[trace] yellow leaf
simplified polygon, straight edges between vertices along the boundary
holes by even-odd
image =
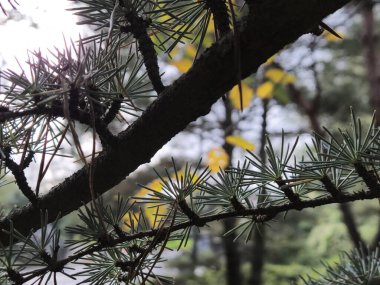
[[[197,50],[196,49],[194,46],[189,44],[188,46],[187,44],[186,51],[186,55],[192,59],[194,59],[196,55]]]
[[[147,196],[148,193],[152,191],[148,190],[151,189],[152,189],[159,192],[163,189],[162,188],[161,180],[157,178],[152,181],[147,185],[146,184],[146,188],[144,187],[140,188],[140,189],[135,195],[135,197],[143,197]],[[147,189],[148,187],[149,189]]]
[[[178,70],[182,73],[184,73],[188,71],[192,65],[194,63],[191,60],[187,59],[181,59],[183,60],[175,61],[170,62],[175,66],[176,66]]]
[[[268,64],[272,64],[275,60],[277,56],[277,54],[274,55],[267,59],[268,60],[264,63]]]
[[[282,84],[291,84],[295,82],[295,76],[286,72],[283,70],[279,68],[271,68],[265,72],[265,77],[269,79],[273,82],[277,84],[281,83]]]
[[[342,40],[331,33],[325,30],[322,35],[324,37],[326,41],[331,42],[337,42]],[[343,38],[345,36],[341,33],[337,33]]]
[[[234,136],[230,135],[232,136],[228,136],[225,138],[226,142],[232,145],[237,146],[250,151],[254,151],[255,147],[253,144],[243,138],[239,136]]]
[[[242,82],[241,84],[242,88],[243,102],[242,106],[244,110],[244,108],[248,107],[252,100],[254,93],[254,91],[249,85]],[[240,95],[238,85],[235,85],[232,89],[229,94],[229,99],[233,107],[237,109],[240,109]]]
[[[124,215],[122,219],[123,220],[123,224],[122,227],[123,231],[129,231],[130,229],[131,228],[138,223],[138,214],[137,214],[132,211],[130,211]]]
[[[219,168],[224,169],[228,166],[229,162],[229,157],[228,155],[223,148],[219,147],[217,148],[211,149],[208,153],[208,165],[211,171],[215,173],[219,172]]]
[[[258,97],[259,97],[262,99],[270,99],[273,97],[273,93],[274,87],[273,83],[269,81],[266,81],[266,82],[262,84],[259,86],[258,87],[256,92]]]
[[[148,184],[144,187],[140,188],[134,196],[139,198],[144,197],[148,197],[148,194],[152,192],[151,190],[154,190],[160,192],[164,189],[161,181],[162,180],[158,178],[153,180]],[[151,226],[154,226],[155,217],[157,213],[157,207],[150,207],[150,204],[146,204],[143,208],[144,217],[149,221]],[[137,224],[139,219],[138,215],[141,213],[135,213],[132,211],[126,214],[123,218],[124,223],[128,225]],[[160,206],[158,209],[158,215],[157,220],[160,220],[160,215],[164,215],[167,211],[165,206]],[[126,225],[122,228],[127,231],[128,227]]]
[[[174,181],[178,181],[176,180],[178,176],[178,178],[181,182],[182,178],[183,180],[185,176],[185,169],[180,169],[182,170],[177,171],[177,175],[175,172],[171,175],[172,180],[175,179]],[[192,171],[191,176],[192,174],[192,182],[196,182],[198,179],[199,177],[196,173],[195,175]]]
[[[152,227],[156,226],[155,225],[155,220],[156,222],[156,223],[162,219],[167,212],[167,210],[166,206],[162,205],[161,206],[153,207],[150,206],[144,207],[144,215],[147,219]]]
[[[215,31],[215,29],[213,17],[212,15],[208,24],[207,31],[209,33],[214,33]]]
[[[161,23],[166,22],[170,20],[172,18],[167,14],[165,14],[159,17],[160,24]],[[160,9],[159,6],[158,9]]]
[[[180,49],[177,45],[170,53],[170,55],[172,58],[176,57],[179,53]]]

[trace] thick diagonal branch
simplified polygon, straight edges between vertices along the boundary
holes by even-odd
[[[174,136],[182,130],[191,122],[208,113],[212,105],[227,91],[237,83],[236,74],[236,65],[234,61],[234,43],[233,38],[230,33],[204,52],[189,71],[164,90],[159,98],[149,106],[142,116],[125,131],[119,135],[120,143],[97,158],[94,162],[94,189],[98,194],[102,194],[120,182],[140,165],[149,162],[153,155]],[[241,43],[241,69],[243,78],[255,72],[259,66],[271,56],[318,24],[320,20],[346,4],[350,0],[266,0],[259,8],[247,17],[241,27],[240,39]],[[54,220],[58,214],[66,215],[91,200],[88,182],[88,171],[83,168],[52,189],[49,193],[41,198],[39,205],[44,209],[48,210],[50,222]],[[9,219],[13,219],[14,227],[25,235],[33,228],[39,227],[40,221],[40,209],[29,204],[15,211],[8,217],[0,222],[0,229],[9,227]],[[0,240],[7,245],[8,238],[5,234],[1,234]]]

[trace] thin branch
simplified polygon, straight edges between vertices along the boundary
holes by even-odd
[[[227,6],[225,0],[206,0],[206,5],[210,10],[214,17],[214,22],[219,36],[222,37],[229,33],[231,31]]]
[[[121,32],[127,33],[131,32],[137,41],[139,46],[139,50],[143,56],[144,64],[146,68],[148,76],[152,83],[153,87],[159,95],[165,88],[162,82],[161,77],[159,70],[157,54],[154,48],[154,45],[148,34],[147,29],[149,27],[150,23],[149,19],[144,19],[135,12],[131,6],[130,10],[124,14],[130,25],[120,28]]]
[[[339,203],[339,204],[362,200],[369,200],[377,198],[380,198],[380,191],[375,192],[369,191],[361,191],[352,194],[342,195],[336,198],[332,197],[326,197],[300,202],[299,204],[289,203],[281,205],[262,208],[250,209],[246,209],[243,211],[234,211],[222,213],[201,217],[197,221],[193,220],[160,228],[128,235],[127,233],[122,237],[112,240],[107,244],[99,244],[73,255],[59,261],[57,261],[56,266],[60,265],[62,268],[69,263],[91,254],[101,251],[108,247],[113,247],[121,243],[127,242],[139,239],[162,236],[162,233],[171,233],[193,226],[199,226],[198,223],[205,225],[210,222],[217,221],[229,218],[246,217],[252,218],[259,222],[266,222],[272,219],[280,213],[292,210],[296,210],[300,211],[304,209],[318,207],[331,204]],[[49,271],[49,267],[45,267],[34,271],[31,275],[24,279],[25,282],[39,276]]]
[[[40,116],[48,116],[55,117],[66,118],[63,108],[60,106],[55,106],[47,108],[40,106],[42,107],[36,107],[28,110],[20,111],[10,111],[0,112],[0,123],[21,118],[35,115]],[[95,128],[97,133],[102,141],[103,142],[110,145],[113,145],[117,143],[117,138],[108,130],[106,122],[103,122],[100,118],[96,118],[95,123]],[[70,114],[70,119],[77,121],[90,127],[92,127],[91,120],[91,115],[85,112],[80,110],[76,110]]]
[[[9,151],[5,153],[6,157],[4,158],[5,164],[5,165],[12,173],[15,179],[16,183],[21,191],[25,196],[30,201],[32,205],[36,206],[38,202],[38,198],[37,196],[31,188],[28,183],[24,172],[24,168],[23,168],[14,161],[10,156],[10,151]]]

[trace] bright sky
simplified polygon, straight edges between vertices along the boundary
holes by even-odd
[[[54,46],[63,47],[64,45],[63,34],[68,40],[71,38],[75,40],[79,38],[79,33],[83,32],[84,27],[78,26],[74,23],[78,20],[70,11],[64,11],[71,6],[71,2],[62,0],[18,0],[19,6],[17,6],[17,11],[11,11],[10,7],[7,1],[2,1],[3,5],[8,11],[8,16],[5,16],[0,10],[0,35],[1,39],[0,52],[0,67],[4,67],[5,62],[8,67],[14,68],[16,65],[15,56],[21,61],[25,61],[27,49],[32,50],[40,48],[45,51],[48,48],[52,49]]]
[[[38,50],[40,47],[43,54],[48,54],[48,49],[53,50],[55,46],[61,49],[64,47],[64,36],[69,43],[71,38],[75,41],[79,38],[79,34],[85,32],[85,26],[76,26],[77,18],[72,12],[64,10],[72,6],[71,1],[61,0],[18,0],[17,11],[13,11],[6,0],[0,0],[7,12],[8,16],[4,15],[0,9],[0,36],[1,40],[0,49],[0,69],[9,68],[17,72],[20,72],[16,59],[17,58],[21,64],[25,62],[27,58],[27,50]],[[56,168],[53,162],[52,167],[53,171],[48,173],[43,189],[48,189],[63,177],[67,176],[67,169],[59,165]],[[36,177],[35,173],[37,165],[33,163],[31,167],[26,174],[30,183],[34,186],[36,181]],[[80,164],[73,165],[78,168]],[[75,170],[71,168],[70,172]]]

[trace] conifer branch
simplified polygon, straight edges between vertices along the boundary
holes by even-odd
[[[338,197],[325,197],[306,201],[302,201],[297,204],[293,203],[287,203],[282,205],[265,207],[252,209],[241,209],[228,212],[205,216],[201,216],[197,219],[191,219],[186,222],[181,223],[140,232],[132,234],[125,234],[121,237],[116,238],[105,244],[99,243],[95,245],[61,260],[57,261],[54,265],[58,268],[63,268],[68,264],[84,257],[104,250],[109,247],[113,247],[123,243],[146,238],[154,238],[173,233],[187,228],[193,226],[201,227],[206,225],[211,222],[229,218],[246,217],[251,218],[257,223],[261,223],[268,222],[279,214],[292,210],[296,210],[300,211],[305,209],[318,207],[331,204],[352,202],[360,200],[368,200],[376,198],[380,198],[380,191],[375,192],[371,191],[361,191],[351,194],[342,195]],[[46,273],[52,268],[48,266],[34,271],[31,275],[24,279],[24,282]]]
[[[210,10],[214,17],[214,23],[220,37],[222,37],[232,31],[231,30],[229,20],[228,9],[225,0],[206,0],[206,4],[207,6]]]
[[[0,112],[0,122],[5,122],[13,120],[20,118],[29,117],[34,115],[41,116],[47,116],[64,118],[66,117],[64,112],[62,106],[57,105],[50,107],[38,106],[34,108],[28,110],[18,111],[10,111]],[[101,140],[107,144],[112,145],[117,144],[117,139],[108,129],[106,124],[109,120],[114,118],[114,114],[105,116],[106,120],[104,121],[97,117],[95,119],[95,129]],[[78,122],[86,125],[92,128],[91,119],[91,115],[84,111],[78,109],[74,109],[71,104],[72,101],[70,99],[70,119],[74,120]],[[111,112],[115,112],[113,109]]]
[[[234,60],[234,38],[230,33],[206,51],[198,59],[190,70],[162,92],[159,98],[149,106],[142,116],[138,119],[125,131],[118,136],[120,143],[115,147],[106,151],[94,160],[94,178],[95,191],[99,196],[118,183],[143,163],[148,162],[155,153],[176,134],[182,130],[191,122],[199,117],[208,113],[213,103],[217,101],[223,94],[237,83],[236,74],[236,66]],[[264,2],[265,13],[249,14],[243,21],[240,27],[242,74],[243,78],[256,71],[259,66],[275,53],[308,31],[325,17],[351,1],[345,0],[328,1],[322,0],[268,0]],[[40,208],[48,210],[50,222],[54,220],[60,212],[63,216],[77,209],[83,204],[91,200],[86,169],[81,169],[62,183],[51,189],[48,194],[40,198]],[[15,226],[21,233],[26,234],[33,228],[38,227],[40,218],[39,210],[35,209],[31,204],[15,211],[0,222],[0,229],[7,229],[10,225],[9,220],[13,220]],[[9,240],[5,234],[1,232],[0,239],[4,244],[8,244]]]
[[[10,156],[10,149],[7,149],[9,150],[5,152],[5,158],[3,158],[5,162],[5,166],[10,170],[14,177],[17,185],[26,198],[30,201],[33,206],[37,206],[38,202],[38,198],[34,191],[31,188],[28,183],[25,175],[24,170],[28,163],[22,167],[13,160]],[[30,162],[31,160],[32,159],[28,159],[28,161]],[[34,157],[31,154],[30,157]]]
[[[139,50],[143,56],[144,64],[146,68],[148,76],[151,81],[155,91],[159,94],[165,89],[165,87],[162,82],[161,77],[159,70],[157,54],[155,50],[154,45],[148,34],[147,30],[150,24],[150,20],[139,16],[137,12],[133,9],[132,4],[123,4],[127,11],[125,14],[125,16],[128,22],[128,26],[122,26],[119,30],[123,33],[132,33],[134,37],[138,42]]]

